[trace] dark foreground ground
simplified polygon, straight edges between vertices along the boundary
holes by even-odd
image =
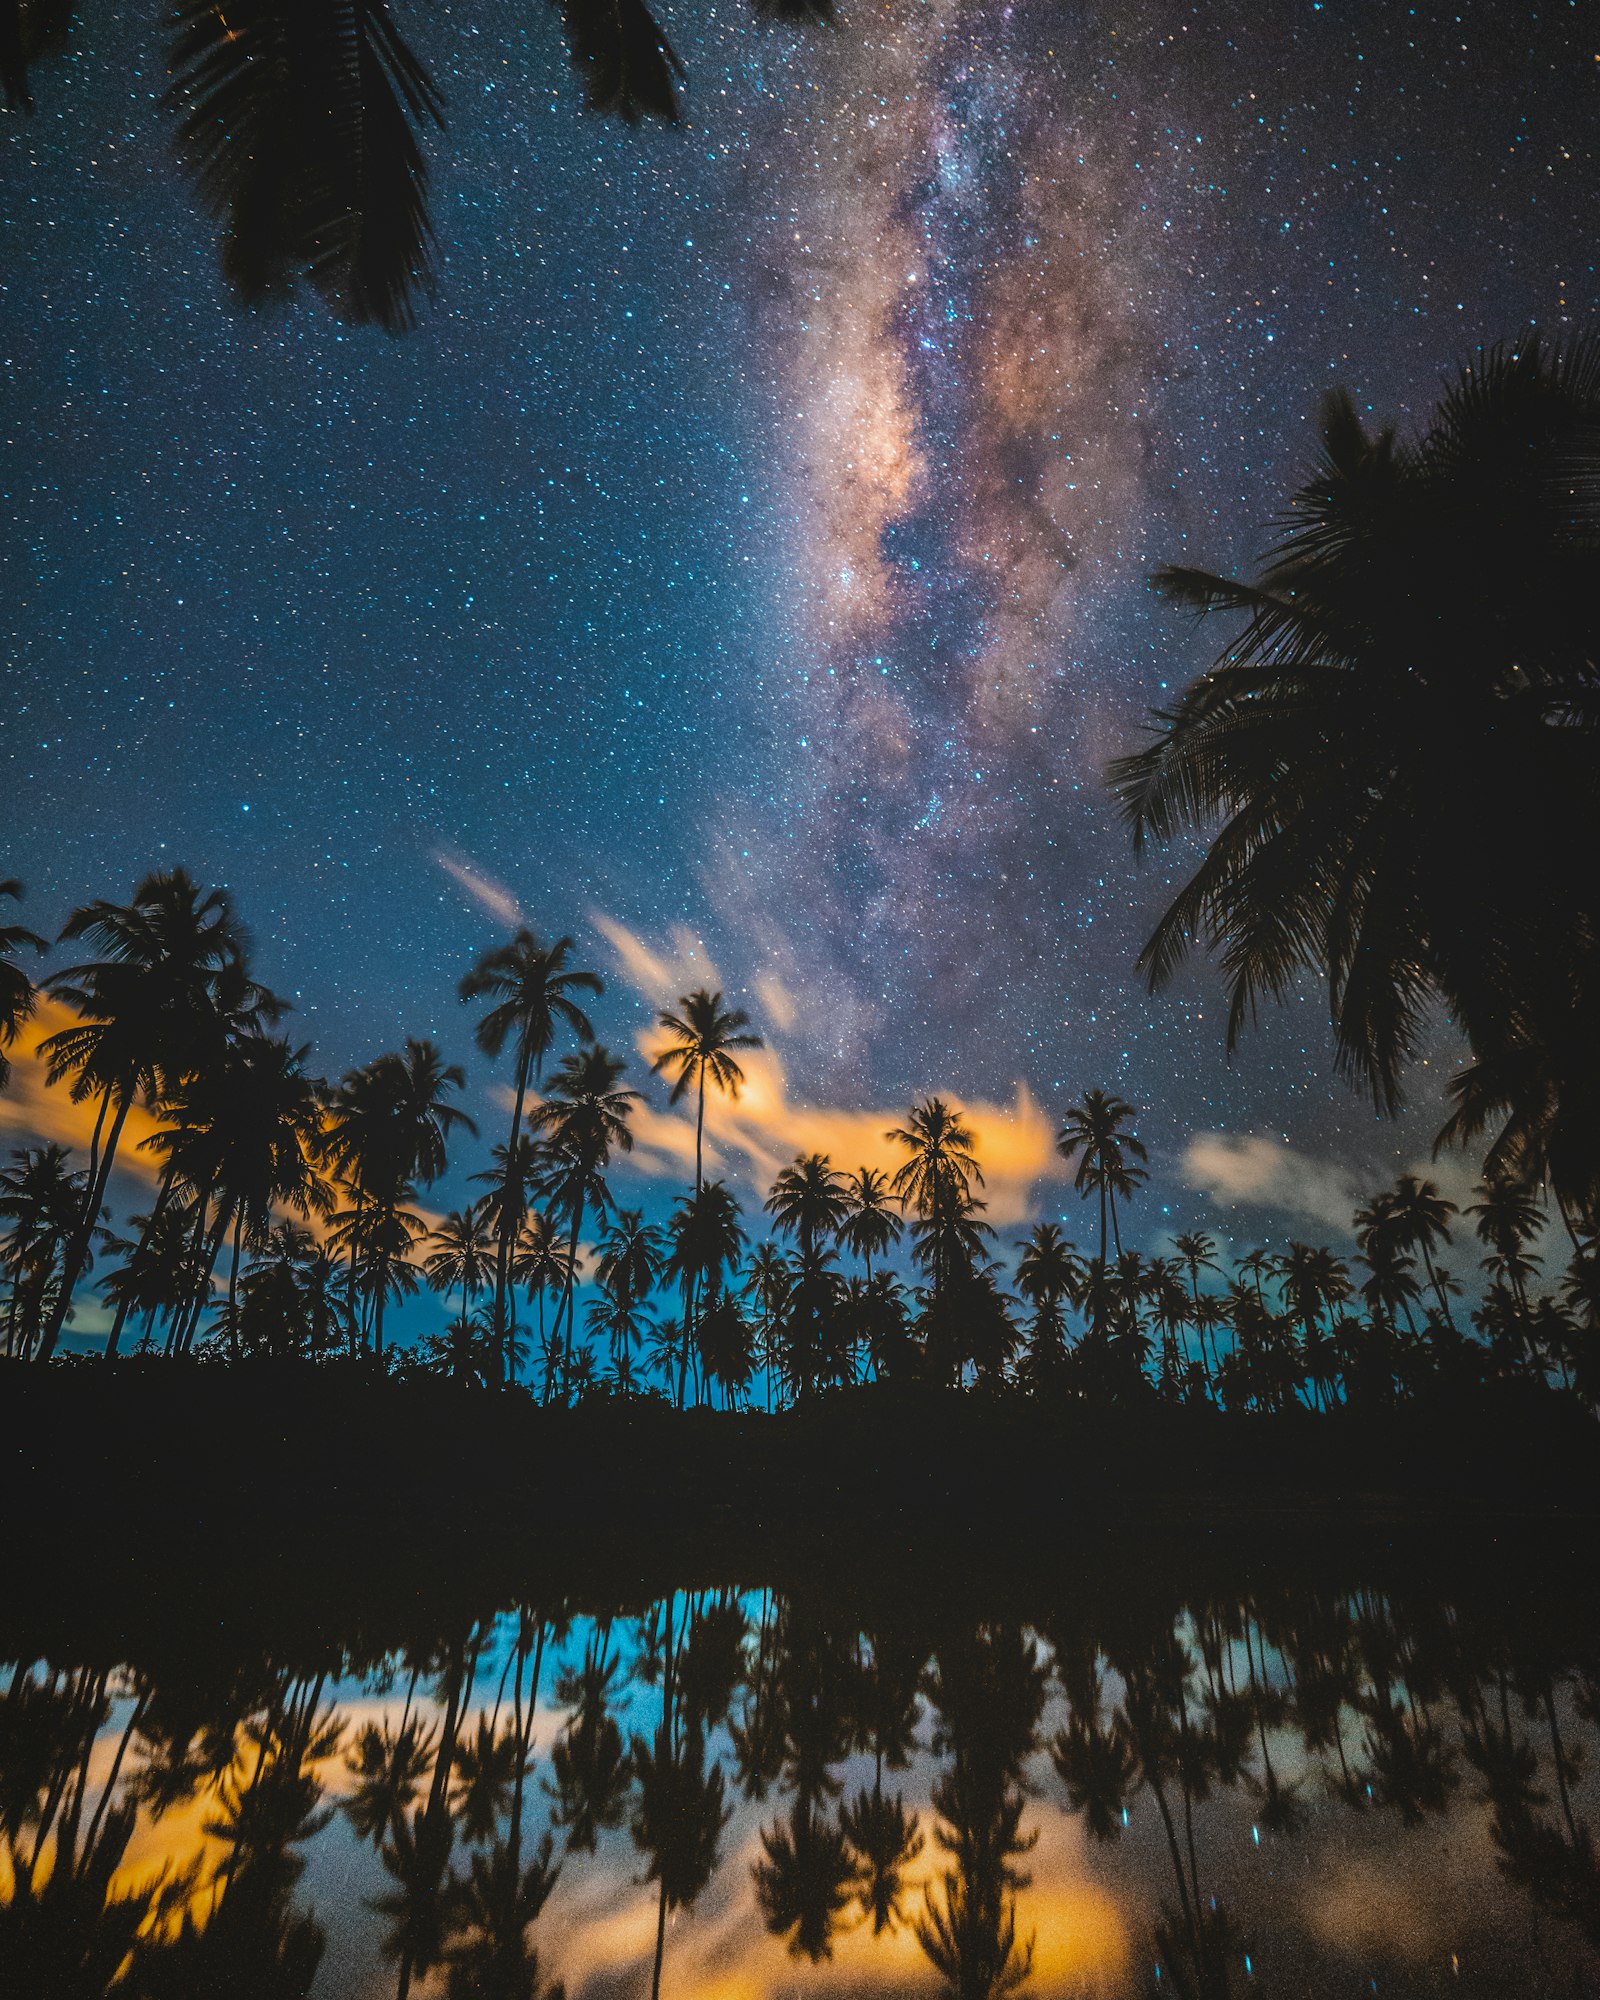
[[[1211,1562],[1405,1571],[1447,1588],[1453,1570],[1479,1587],[1499,1564],[1525,1588],[1530,1563],[1550,1563],[1568,1590],[1600,1547],[1600,1426],[1564,1398],[1504,1395],[1426,1409],[1258,1417],[1160,1406],[1047,1408],[1025,1401],[872,1386],[778,1418],[598,1401],[570,1411],[540,1410],[529,1398],[305,1367],[182,1368],[134,1363],[116,1369],[0,1367],[0,1446],[9,1524],[0,1555],[0,1628],[24,1628],[42,1644],[55,1620],[102,1625],[108,1645],[156,1622],[168,1632],[246,1627],[269,1608],[272,1624],[346,1617],[353,1592],[376,1620],[397,1625],[533,1591],[626,1603],[689,1584],[740,1581],[794,1587],[1002,1598],[1053,1566],[1113,1592],[1131,1572],[1197,1582]]]

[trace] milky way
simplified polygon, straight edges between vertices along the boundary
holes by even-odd
[[[158,67],[121,11],[41,81],[39,116],[0,121],[1,629],[9,693],[0,871],[25,877],[36,923],[165,859],[231,884],[333,1071],[410,1030],[465,1044],[452,983],[494,929],[484,897],[582,935],[609,967],[597,913],[648,940],[685,925],[783,1046],[790,1088],[820,1104],[872,1107],[934,1085],[1006,1102],[1022,1083],[1048,1115],[1093,1082],[1143,1106],[1163,1203],[1181,1201],[1183,1149],[1204,1132],[1222,1168],[1252,1132],[1364,1169],[1404,1148],[1332,1081],[1314,985],[1227,1066],[1206,969],[1154,1001],[1132,982],[1131,957],[1188,853],[1138,871],[1100,780],[1105,763],[1221,641],[1165,614],[1144,581],[1162,560],[1247,565],[1308,458],[1318,395],[1341,382],[1381,416],[1415,422],[1444,372],[1479,340],[1594,323],[1597,57],[1577,8],[1325,4],[1083,7],[1033,0],[844,6],[837,30],[797,38],[686,0],[670,16],[691,75],[682,127],[630,135],[585,120],[543,14],[493,6],[442,9],[418,30],[448,85],[452,139],[436,166],[439,296],[404,340],[333,326],[309,300],[252,317],[227,306],[211,245],[162,150]],[[621,981],[604,1024],[625,1044],[648,1002]]]

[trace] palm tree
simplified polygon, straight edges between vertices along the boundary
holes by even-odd
[[[441,1294],[460,1287],[462,1316],[469,1315],[477,1292],[493,1278],[495,1270],[494,1241],[485,1204],[480,1202],[447,1214],[432,1230],[428,1240],[433,1246],[422,1265],[430,1288]]]
[[[746,1238],[739,1223],[740,1205],[722,1181],[711,1181],[678,1201],[669,1229],[672,1247],[662,1275],[680,1281],[686,1304],[683,1347],[678,1366],[677,1405],[683,1407],[691,1342],[699,1344],[703,1330],[700,1320],[690,1321],[687,1302],[699,1299],[702,1319],[717,1307],[725,1276],[737,1265]],[[748,1347],[748,1329],[740,1336],[741,1321],[734,1306],[734,1324],[722,1326],[717,1357],[725,1362]],[[748,1370],[735,1367],[722,1374],[724,1382],[748,1380]]]
[[[794,1287],[794,1273],[787,1260],[772,1242],[764,1241],[756,1246],[743,1270],[742,1285],[744,1296],[754,1305],[757,1315],[757,1363],[767,1379],[768,1407],[770,1412],[779,1370],[778,1331]]]
[[[459,984],[463,1003],[490,997],[496,1002],[478,1023],[475,1038],[480,1049],[491,1058],[499,1058],[508,1041],[514,1042],[514,1095],[507,1158],[517,1157],[528,1089],[542,1085],[543,1065],[560,1027],[568,1028],[582,1044],[594,1041],[592,1023],[572,996],[577,993],[603,994],[603,982],[592,972],[567,968],[574,941],[565,935],[545,949],[531,930],[520,927],[511,941],[485,953]],[[522,1218],[502,1211],[495,1272],[494,1317],[497,1328],[508,1314],[506,1297],[511,1258]]]
[[[1080,1297],[1085,1272],[1073,1244],[1064,1237],[1056,1224],[1040,1223],[1017,1247],[1020,1253],[1016,1279],[1018,1293],[1035,1309],[1029,1352],[1024,1365],[1032,1378],[1043,1381],[1056,1373],[1066,1357],[1064,1306]]]
[[[1099,1196],[1099,1260],[1106,1263],[1108,1211],[1111,1235],[1118,1257],[1122,1254],[1116,1211],[1117,1195],[1129,1200],[1146,1179],[1147,1150],[1128,1126],[1136,1114],[1132,1106],[1115,1095],[1093,1088],[1069,1113],[1057,1137],[1057,1149],[1068,1163],[1078,1159],[1074,1185],[1082,1197]]]
[[[1509,1283],[1521,1309],[1527,1306],[1527,1281],[1538,1272],[1539,1260],[1529,1252],[1544,1225],[1543,1207],[1535,1193],[1502,1175],[1486,1175],[1476,1189],[1479,1199],[1464,1211],[1475,1218],[1474,1228],[1479,1240],[1491,1254],[1483,1259],[1483,1267],[1493,1279]]]
[[[787,1823],[759,1831],[763,1855],[752,1867],[757,1896],[767,1930],[775,1936],[787,1936],[789,1954],[816,1963],[832,1957],[833,1938],[852,1895],[856,1871],[844,1831],[816,1812],[814,1801],[802,1792],[796,1799]]]
[[[22,1025],[33,1014],[36,997],[33,984],[15,961],[18,953],[26,947],[41,953],[47,949],[46,941],[26,927],[0,925],[0,1090],[5,1089],[10,1077],[10,1065],[7,1052],[14,1043]],[[0,899],[22,899],[22,884],[13,878],[0,880]]]
[[[975,1134],[953,1107],[934,1095],[914,1105],[906,1126],[891,1129],[885,1136],[909,1155],[891,1177],[891,1193],[917,1210],[919,1250],[928,1269],[935,1306],[953,1278],[969,1268],[980,1237],[990,1231],[975,1219],[984,1205],[972,1193],[972,1183],[985,1184],[975,1150]]]
[[[80,1221],[88,1174],[69,1168],[69,1149],[53,1142],[41,1147],[13,1150],[8,1166],[0,1169],[0,1223],[7,1225],[0,1247],[0,1264],[10,1285],[6,1319],[5,1352],[27,1358],[51,1316],[62,1279],[63,1256]]]
[[[663,1011],[657,1023],[673,1039],[652,1062],[655,1073],[676,1072],[669,1101],[676,1106],[693,1087],[697,1095],[695,1191],[703,1181],[702,1152],[706,1083],[708,1078],[731,1099],[737,1100],[745,1080],[744,1070],[731,1051],[763,1047],[761,1036],[748,1030],[748,1016],[740,1009],[724,1009],[722,993],[700,989],[678,1000],[679,1012]]]
[[[295,1048],[285,1039],[249,1033],[232,1040],[212,1069],[185,1080],[168,1100],[173,1123],[156,1137],[154,1148],[165,1153],[199,1205],[212,1203],[211,1251],[201,1283],[209,1282],[211,1262],[231,1227],[232,1246],[227,1303],[229,1349],[237,1359],[236,1321],[241,1248],[265,1239],[276,1210],[288,1209],[303,1217],[328,1213],[334,1204],[330,1188],[315,1164],[322,1141],[322,1088],[304,1072],[310,1045]]]
[[[511,1341],[514,1318],[510,1294],[515,1281],[516,1248],[529,1215],[533,1193],[542,1183],[548,1163],[542,1141],[523,1131],[512,1142],[492,1148],[492,1167],[472,1178],[488,1189],[480,1202],[487,1239],[496,1246],[487,1268],[493,1290],[490,1317],[495,1349],[506,1348]],[[515,1379],[505,1354],[497,1353],[494,1369],[503,1387]]]
[[[833,1169],[827,1155],[816,1153],[801,1157],[778,1174],[763,1206],[780,1232],[796,1239],[802,1271],[815,1267],[823,1241],[841,1231],[853,1215],[849,1183]]]
[[[607,1207],[611,1202],[602,1176],[614,1150],[632,1151],[633,1137],[628,1122],[639,1093],[617,1086],[626,1064],[597,1044],[563,1058],[550,1093],[529,1121],[550,1137],[551,1161],[547,1183],[554,1206],[569,1218],[565,1290],[552,1335],[559,1337],[565,1320],[565,1353],[572,1350],[573,1301],[579,1239],[586,1206]]]
[[[97,1102],[83,1210],[64,1253],[61,1282],[38,1349],[42,1361],[53,1352],[99,1215],[127,1116],[137,1100],[151,1101],[220,1055],[231,1029],[275,1018],[282,1005],[247,977],[247,940],[222,889],[203,894],[182,869],[145,876],[127,906],[98,901],[75,910],[61,933],[62,941],[86,940],[101,956],[51,975],[44,987],[80,1017],[41,1045],[52,1084],[70,1075],[73,1102]]]
[[[1232,1044],[1263,997],[1282,998],[1303,970],[1326,976],[1340,1064],[1391,1112],[1435,998],[1463,1028],[1477,1064],[1488,1066],[1472,1119],[1502,1116],[1532,1142],[1515,1148],[1518,1173],[1532,1180],[1553,1164],[1558,1197],[1587,1214],[1600,1184],[1596,1120],[1565,1117],[1565,1093],[1591,1108],[1592,1054],[1573,1026],[1593,1000],[1600,907],[1592,871],[1573,871],[1570,856],[1595,850],[1600,816],[1594,784],[1594,602],[1597,470],[1590,443],[1600,411],[1600,338],[1553,349],[1537,337],[1481,352],[1453,383],[1415,443],[1367,431],[1350,396],[1337,391],[1322,404],[1322,459],[1296,495],[1260,581],[1249,585],[1190,569],[1164,569],[1155,583],[1173,602],[1245,621],[1215,666],[1155,719],[1156,741],[1111,769],[1138,847],[1220,822],[1201,867],[1168,908],[1138,963],[1159,989],[1196,941],[1223,952]]]
[[[840,1241],[853,1253],[863,1257],[867,1282],[872,1280],[872,1259],[893,1247],[899,1240],[903,1227],[902,1217],[896,1213],[887,1175],[882,1171],[863,1166],[845,1179],[846,1213],[837,1228]]]
[[[1408,1173],[1400,1175],[1391,1194],[1388,1215],[1393,1241],[1401,1251],[1419,1250],[1428,1279],[1434,1291],[1447,1326],[1455,1326],[1449,1311],[1444,1279],[1433,1258],[1434,1245],[1450,1242],[1449,1219],[1458,1212],[1455,1205],[1443,1197],[1435,1184]]]
[[[1218,1272],[1216,1240],[1204,1232],[1191,1232],[1175,1237],[1174,1247],[1189,1276],[1195,1323],[1208,1382],[1214,1366],[1214,1357],[1208,1359],[1206,1349],[1210,1317],[1203,1308],[1199,1284],[1201,1270]]]
[[[446,1094],[463,1088],[466,1076],[458,1065],[447,1064],[431,1040],[408,1038],[403,1052],[390,1052],[347,1074],[329,1100],[322,1141],[328,1163],[345,1178],[351,1198],[344,1213],[342,1241],[348,1252],[353,1297],[359,1256],[365,1256],[375,1309],[375,1343],[380,1354],[384,1300],[396,1289],[416,1289],[414,1276],[408,1274],[410,1249],[425,1227],[403,1204],[415,1198],[416,1183],[432,1184],[445,1170],[450,1136],[458,1126],[475,1135],[475,1124]]]
[[[512,1283],[525,1289],[531,1306],[537,1304],[539,1348],[545,1345],[545,1298],[547,1293],[564,1294],[574,1272],[574,1262],[561,1242],[550,1216],[543,1211],[533,1211],[528,1216],[519,1235],[510,1272]]]

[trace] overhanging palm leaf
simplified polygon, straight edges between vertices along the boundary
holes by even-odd
[[[208,207],[224,224],[224,272],[246,303],[281,293],[304,271],[339,316],[399,331],[414,322],[414,293],[432,285],[431,229],[426,208],[427,169],[417,134],[425,124],[442,125],[442,97],[397,27],[385,0],[231,0],[227,6],[189,5],[182,10],[171,55],[171,101],[181,113],[180,148]]]

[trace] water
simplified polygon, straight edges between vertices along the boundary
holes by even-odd
[[[0,1994],[540,1996],[755,2000],[778,1995],[1574,1995],[1600,1992],[1599,1647],[1573,1571],[1515,1566],[1446,1598],[1416,1575],[1320,1580],[1292,1556],[1185,1592],[1144,1577],[1135,1542],[1114,1587],[1026,1584],[987,1605],[971,1590],[875,1585],[680,1590],[652,1603],[508,1602],[449,1628],[363,1639],[359,1581],[350,1585],[347,1630],[310,1639],[264,1607],[253,1640],[155,1620],[123,1660],[54,1638],[51,1656],[11,1662],[0,1685]]]

